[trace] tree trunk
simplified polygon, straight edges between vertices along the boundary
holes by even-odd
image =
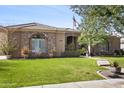
[[[88,56],[91,56],[91,44],[89,42],[88,47]]]

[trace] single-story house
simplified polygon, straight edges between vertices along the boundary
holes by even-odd
[[[1,42],[6,42],[5,40],[9,41],[10,42],[14,45],[16,45],[16,50],[15,50],[10,54],[14,57],[22,57],[21,52],[22,49],[25,48],[29,49],[31,58],[32,57],[41,57],[43,56],[48,57],[52,55],[53,56],[61,56],[62,53],[71,48],[72,48],[71,44],[73,43],[73,50],[79,49],[78,48],[78,46],[77,39],[80,34],[80,32],[69,28],[62,28],[54,27],[42,24],[36,23],[26,23],[28,24],[23,24],[7,26],[4,28],[0,27],[0,47],[2,44]],[[113,53],[114,50],[116,50],[120,49],[120,38],[119,38],[115,36],[110,36],[109,41],[106,45],[102,46],[99,45],[94,47],[92,51],[92,53],[97,54],[102,50],[103,51],[107,51]],[[0,52],[1,56],[3,54],[1,50]]]
[[[30,50],[31,54],[31,56],[50,56],[52,55],[57,56],[61,56],[61,53],[68,49],[69,43],[70,45],[73,41],[74,43],[75,49],[77,49],[77,45],[78,45],[76,41],[77,41],[77,39],[80,34],[80,32],[74,30],[69,28],[62,28],[54,27],[42,24],[36,23],[29,23],[27,24],[22,24],[16,25],[6,26],[7,30],[1,28],[0,31],[0,41],[4,41],[6,37],[6,39],[12,42],[12,44],[17,44],[16,47],[17,48],[11,55],[14,57],[21,57],[21,50],[24,48],[28,48]]]

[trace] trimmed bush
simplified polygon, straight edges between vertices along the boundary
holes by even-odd
[[[116,50],[113,52],[117,55],[114,56],[120,56],[124,55],[124,50],[120,49],[121,50]]]
[[[49,56],[49,54],[47,53],[40,53],[30,52],[30,55],[29,53],[30,58],[48,58]]]
[[[119,50],[115,50],[114,53],[116,56],[119,55],[120,55],[120,51]]]
[[[115,67],[115,73],[120,74],[121,72],[121,68],[117,62],[113,62],[113,66]]]
[[[73,51],[69,50],[71,51],[66,51],[61,54],[62,57],[79,57],[80,55],[80,51],[75,51],[77,50]]]
[[[117,62],[113,62],[113,66],[116,67],[120,66],[119,65]]]
[[[122,56],[123,54],[124,56],[124,50],[122,49],[120,51]]]

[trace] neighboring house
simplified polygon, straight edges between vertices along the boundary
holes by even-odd
[[[120,37],[111,35],[108,37],[108,41],[104,44],[99,44],[92,48],[92,51],[93,55],[114,55],[115,50],[120,50]]]
[[[121,46],[120,44],[120,48],[124,50],[124,38],[123,36],[120,40]]]
[[[17,44],[16,47],[16,51],[15,51],[10,54],[14,57],[22,57],[21,52],[22,49],[24,48],[28,48],[30,51],[30,56],[33,57],[48,57],[52,55],[53,56],[61,56],[61,54],[67,50],[72,50],[72,46],[71,46],[73,43],[73,50],[79,49],[78,48],[78,46],[77,39],[80,34],[80,32],[69,28],[62,28],[54,27],[37,23],[27,23],[29,24],[24,24],[8,26],[6,28],[9,30],[1,29],[0,30],[0,41],[3,41],[7,39],[7,40],[12,41],[13,44]],[[120,38],[115,36],[110,36],[108,40],[108,43],[103,45],[98,45],[93,48],[92,53],[95,55],[100,55],[100,54],[102,51],[107,52],[111,54],[115,51],[113,50],[119,50],[120,48]],[[2,55],[2,52],[1,53]]]

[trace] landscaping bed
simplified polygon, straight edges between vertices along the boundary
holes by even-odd
[[[116,78],[117,80],[117,78],[124,79],[124,57],[101,57],[103,60],[103,58],[107,60],[111,63],[110,66],[103,66],[109,70],[104,70],[100,71],[100,70],[96,72],[99,74],[99,75],[106,79],[112,79]]]

